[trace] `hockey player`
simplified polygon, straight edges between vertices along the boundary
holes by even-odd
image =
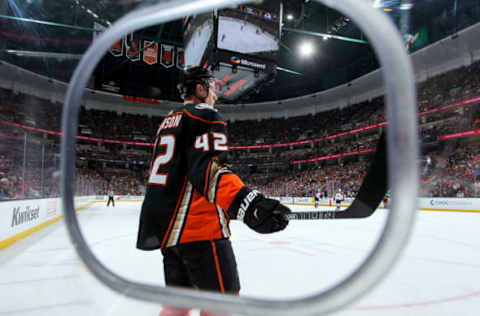
[[[107,208],[110,204],[111,201],[112,203],[112,207],[115,207],[114,198],[114,193],[112,189],[110,189],[108,193],[108,197]]]
[[[321,191],[319,190],[315,193],[314,197],[315,203],[315,210],[318,206],[321,198]]]
[[[341,207],[341,202],[344,201],[344,194],[343,194],[341,189],[338,189],[338,191],[335,195],[334,197],[336,204],[336,211],[339,211]]]
[[[217,98],[216,93],[215,79],[210,71],[201,67],[193,67],[186,70],[183,75],[183,82],[179,87],[184,99],[184,107],[167,115],[158,128],[150,171],[140,218],[137,247],[142,250],[152,250],[161,249],[163,257],[165,282],[169,286],[206,290],[238,295],[240,290],[240,285],[235,258],[229,238],[230,234],[229,223],[230,219],[240,220],[252,229],[260,233],[271,233],[283,230],[287,226],[289,209],[276,200],[267,198],[259,192],[248,188],[239,177],[225,166],[226,153],[228,149],[226,130],[227,123],[214,107]],[[159,315],[188,315],[188,309],[166,307]],[[201,316],[211,314],[202,311]]]

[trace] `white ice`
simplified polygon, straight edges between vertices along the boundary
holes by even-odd
[[[419,212],[413,235],[400,261],[378,286],[348,308],[335,314],[340,316],[367,315],[422,316],[426,315],[445,316],[457,315],[468,316],[479,315],[480,304],[480,213]],[[232,241],[236,255],[242,287],[241,295],[275,299],[296,298],[327,289],[348,275],[367,255],[381,232],[387,211],[379,210],[371,218],[359,220],[344,220],[326,221],[314,220],[292,221],[285,231],[271,235],[261,235],[249,230],[244,224],[235,221],[231,223]],[[63,220],[0,252],[0,315],[22,316],[27,315],[72,316],[103,315],[158,315],[161,306],[126,298],[106,288],[92,277],[78,258],[67,235]],[[162,259],[159,251],[146,252],[137,250],[135,246],[140,202],[117,202],[116,208],[106,207],[105,203],[98,203],[78,213],[83,233],[94,252],[107,267],[131,280],[164,285]]]
[[[277,51],[279,48],[278,40],[271,34],[262,30],[259,26],[237,19],[223,16],[219,16],[219,20],[217,45],[220,49],[224,49],[244,54],[250,54],[262,52]]]

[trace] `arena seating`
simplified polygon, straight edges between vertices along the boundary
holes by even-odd
[[[383,96],[341,109],[285,119],[264,119],[260,121],[232,121],[228,127],[230,146],[229,161],[233,170],[241,175],[247,184],[271,195],[309,196],[319,190],[328,194],[341,187],[347,195],[354,196],[360,185],[368,163],[368,154],[355,154],[328,159],[332,155],[360,152],[374,148],[385,121]],[[475,98],[480,96],[480,61],[469,66],[456,69],[418,84],[419,123],[422,142],[422,196],[452,197],[457,196],[479,196],[474,183],[479,181],[479,137],[469,131],[479,130],[480,120],[479,100]],[[151,153],[151,146],[157,127],[163,118],[127,113],[82,108],[78,131],[77,154],[76,193],[81,194],[104,194],[113,184],[118,194],[142,195]],[[0,99],[5,101],[0,106],[0,136],[2,140],[0,147],[0,198],[26,198],[58,196],[58,177],[54,177],[59,166],[59,140],[61,104],[55,104],[28,95],[0,89]],[[364,131],[355,131],[365,127],[373,127]],[[444,137],[458,132],[460,136]],[[28,158],[24,162],[25,146]],[[469,136],[461,139],[462,133]]]

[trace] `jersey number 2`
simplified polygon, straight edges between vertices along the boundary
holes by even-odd
[[[162,173],[158,172],[159,168],[169,163],[173,157],[174,153],[175,145],[175,136],[171,135],[162,135],[159,140],[159,146],[166,146],[165,152],[157,156],[156,157],[152,165],[152,169],[149,178],[148,183],[154,185],[161,185],[163,186],[167,184],[168,174],[166,173]]]

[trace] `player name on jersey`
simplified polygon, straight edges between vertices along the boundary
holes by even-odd
[[[182,113],[180,112],[178,113],[176,113],[168,115],[161,124],[159,128],[159,131],[165,130],[166,129],[175,128],[179,126],[182,117]]]

